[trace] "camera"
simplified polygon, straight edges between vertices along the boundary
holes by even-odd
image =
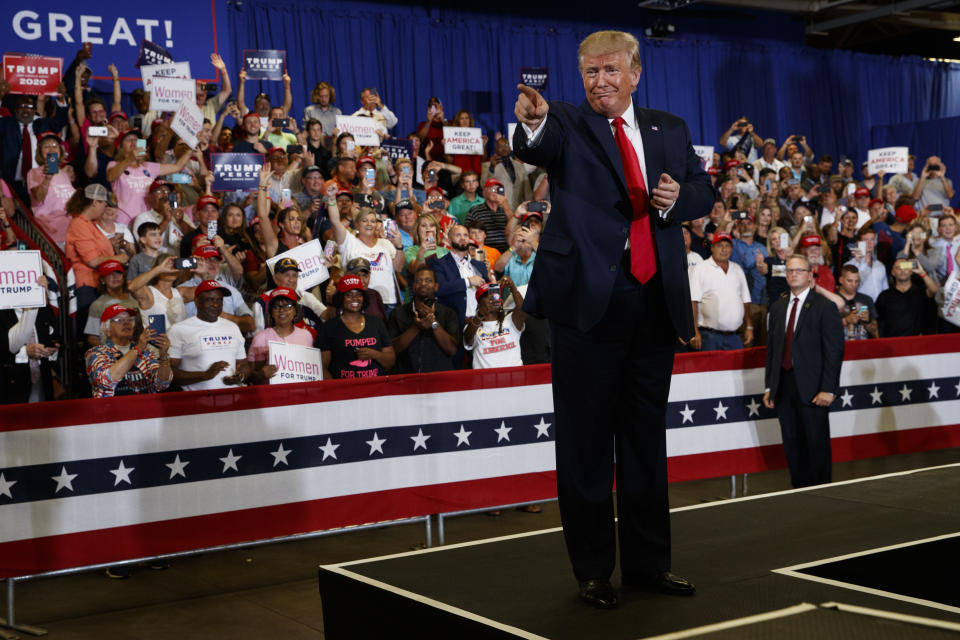
[[[502,303],[501,289],[500,284],[495,283],[488,286],[488,293],[490,297],[491,302],[498,303]]]
[[[54,153],[46,153],[46,169],[48,174],[54,174],[59,173],[59,159],[58,154]]]
[[[817,189],[818,193],[825,194],[831,191],[830,185],[828,184],[820,184]]]
[[[444,210],[444,202],[441,200],[434,200],[427,204],[428,208],[432,210]]]
[[[942,167],[938,164],[933,164],[928,166],[928,170],[931,171],[940,171]]]
[[[503,196],[505,193],[505,188],[501,185],[499,185],[494,188],[496,194]]]
[[[194,269],[198,266],[197,257],[189,257],[185,258],[181,258],[175,259],[174,264],[174,268],[179,270],[190,269]]]
[[[287,145],[286,150],[286,154],[303,154],[303,149],[302,145]]]
[[[436,180],[437,176],[437,171],[434,169],[430,169],[428,172],[428,181],[432,181]]]
[[[272,119],[272,127],[277,127],[284,128],[288,126],[288,118],[281,118],[279,119]]]
[[[218,220],[212,220],[207,223],[206,236],[212,241],[217,234],[218,226]]]
[[[104,137],[108,135],[108,130],[106,126],[92,126],[88,128],[88,135],[95,137]]]
[[[544,213],[547,208],[547,203],[543,201],[534,201],[527,204],[527,211],[532,213],[533,212],[537,212]]]
[[[180,208],[179,207],[178,193],[175,191],[170,191],[168,198],[169,203],[171,208],[174,209]]]

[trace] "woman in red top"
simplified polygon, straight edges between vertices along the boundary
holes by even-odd
[[[78,318],[82,315],[85,321],[86,310],[99,295],[96,288],[99,283],[98,267],[102,262],[112,259],[126,264],[130,257],[124,252],[116,253],[110,240],[97,228],[96,223],[107,208],[109,195],[105,187],[97,183],[92,183],[83,190],[77,190],[66,204],[66,211],[73,217],[67,229],[66,235],[65,254],[72,264],[76,281],[76,294]]]
[[[483,154],[478,155],[450,154],[449,157],[451,163],[461,168],[464,172],[469,171],[474,171],[479,175],[482,171],[482,163],[484,158]],[[475,127],[474,118],[468,111],[464,110],[458,111],[453,120],[453,126],[462,127]],[[486,149],[487,138],[485,135],[481,137]]]

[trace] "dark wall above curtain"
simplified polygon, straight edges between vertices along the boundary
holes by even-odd
[[[374,85],[401,120],[394,134],[407,135],[425,116],[427,98],[440,96],[449,118],[461,107],[470,110],[488,135],[510,123],[520,66],[549,66],[550,76],[547,98],[580,102],[584,98],[575,62],[578,42],[594,29],[617,27],[600,21],[611,12],[598,10],[592,15],[597,23],[573,22],[560,10],[557,18],[535,20],[529,17],[360,2],[232,0],[226,6],[231,51],[225,56],[231,70],[239,69],[242,48],[287,49],[289,70],[294,80],[294,115],[300,118],[314,83],[326,79],[337,88],[337,104],[348,114],[357,108],[361,88]],[[718,21],[722,34],[712,38],[697,30],[694,40],[650,41],[639,33],[644,69],[637,95],[640,104],[673,112],[687,119],[695,143],[716,145],[721,133],[741,114],[750,118],[761,136],[781,140],[792,133],[804,134],[815,152],[866,159],[871,126],[960,115],[960,67],[912,58],[896,58],[806,48],[787,39],[773,40],[768,22],[754,28],[748,20]],[[280,101],[281,83],[249,81],[248,100],[261,89]]]

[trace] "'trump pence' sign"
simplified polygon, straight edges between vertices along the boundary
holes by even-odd
[[[256,191],[259,185],[260,173],[264,163],[264,155],[252,153],[223,153],[212,155],[214,179],[212,190],[218,192],[238,190],[245,191]]]
[[[244,68],[249,79],[281,80],[285,69],[285,50],[244,50]]]
[[[194,80],[187,79],[154,77],[150,97],[150,110],[159,111],[176,111],[182,101],[196,102],[196,84]]]
[[[444,146],[446,153],[450,154],[471,155],[483,155],[483,147],[482,132],[480,128],[460,127],[448,127],[443,127]]]
[[[906,173],[908,165],[908,157],[909,151],[908,147],[886,147],[888,148],[872,149],[868,151],[868,170],[871,176],[876,175],[879,171],[883,171],[888,174]]]
[[[280,384],[315,381],[322,380],[321,351],[317,349],[300,345],[269,341],[269,362],[277,368],[277,372],[270,380],[270,384]]]
[[[324,261],[324,254],[319,239],[315,239],[266,260],[269,270],[273,273],[276,262],[283,258],[291,258],[296,261],[300,271],[298,277],[298,289],[309,289],[329,279],[329,272]]]
[[[0,309],[44,307],[46,303],[43,288],[37,284],[37,280],[42,273],[42,269],[40,251],[1,251],[0,256]]]
[[[341,133],[349,132],[353,135],[357,145],[364,146],[380,146],[380,138],[377,132],[377,121],[370,117],[356,116],[348,116],[338,115],[336,118],[336,125]]]

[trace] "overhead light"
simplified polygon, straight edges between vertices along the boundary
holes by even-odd
[[[647,38],[658,39],[666,39],[673,35],[676,32],[676,28],[674,24],[661,20],[657,20],[652,27],[645,28],[644,32]]]
[[[953,40],[955,42],[960,42],[960,36],[956,36],[958,37],[954,37]]]

